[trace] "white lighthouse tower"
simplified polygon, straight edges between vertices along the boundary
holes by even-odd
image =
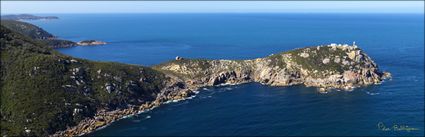
[[[357,48],[357,44],[356,46],[355,42],[354,40],[352,46],[355,48]]]

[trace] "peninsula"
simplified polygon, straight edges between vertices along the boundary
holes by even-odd
[[[18,33],[22,34],[31,38],[37,41],[44,43],[50,47],[53,48],[66,48],[78,46],[87,46],[102,45],[107,44],[106,42],[95,40],[84,40],[79,42],[75,42],[68,40],[60,39],[55,36],[52,34],[39,27],[29,23],[10,19],[6,18],[4,20],[2,16],[1,25],[2,25]]]
[[[29,14],[13,14],[9,15],[2,15],[1,18],[7,20],[5,19],[10,20],[44,20],[59,19],[58,17],[54,16],[37,16]]]
[[[286,86],[304,84],[302,85],[317,87],[323,92],[333,88],[348,90],[362,86],[380,83],[384,79],[390,77],[390,73],[379,71],[372,59],[353,43],[353,45],[341,44],[334,44],[317,46],[297,49],[289,51],[271,55],[267,57],[248,60],[215,60],[193,59],[176,58],[176,60],[154,66],[154,69],[167,73],[177,75],[191,85],[202,86],[212,86],[222,84],[236,84],[250,82],[258,82],[266,85],[277,86]]]
[[[381,83],[385,79],[390,78],[390,73],[381,71],[373,60],[356,45],[346,45],[334,44],[295,49],[261,58],[246,60],[222,60],[190,59],[178,57],[174,60],[150,67],[109,62],[96,62],[64,55],[52,49],[49,45],[6,26],[2,21],[0,38],[1,72],[1,136],[71,136],[84,135],[124,117],[148,111],[164,103],[174,100],[182,100],[196,94],[198,89],[202,87],[226,84],[237,84],[251,82],[258,82],[266,85],[277,86],[303,85],[317,87],[319,92],[325,92],[333,88],[347,90],[358,87]]]

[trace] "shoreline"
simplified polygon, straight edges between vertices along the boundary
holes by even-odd
[[[215,87],[219,87],[231,85],[237,85],[254,82],[269,86],[285,86],[304,85],[308,87],[316,87],[319,93],[328,93],[332,89],[338,89],[346,91],[350,91],[356,88],[369,85],[379,84],[386,79],[391,78],[391,73],[379,71],[374,61],[353,44],[353,46],[332,44],[325,46],[321,46],[298,49],[291,51],[295,53],[285,53],[273,55],[267,57],[241,61],[223,60],[205,60],[201,63],[197,60],[193,60],[176,57],[176,60],[168,63],[157,66],[153,66],[152,68],[162,72],[170,78],[165,87],[159,90],[153,101],[144,102],[143,104],[131,105],[126,108],[120,108],[113,110],[98,109],[94,117],[87,118],[79,122],[76,126],[70,127],[63,131],[59,131],[50,136],[79,136],[88,134],[121,119],[130,117],[153,109],[163,104],[178,102],[189,98],[199,93],[199,89],[211,86]],[[326,71],[320,70],[324,73],[319,73],[317,69],[311,70],[304,68],[292,60],[298,59],[303,60],[308,60],[309,54],[314,55],[320,53],[319,51],[326,51],[334,54],[325,54],[328,56],[319,63],[328,64],[331,57],[337,59],[332,59],[334,63],[338,63],[338,67],[352,67],[341,72]],[[283,69],[279,65],[269,63],[278,60],[284,62]],[[210,65],[207,67],[202,67],[202,63]],[[202,76],[196,77],[198,73],[202,73]],[[186,74],[180,76],[178,74]],[[342,56],[342,62],[340,56]]]
[[[189,96],[186,96],[178,98],[180,96],[175,96],[175,98],[169,100],[165,100],[162,98],[158,98],[151,102],[147,102],[143,104],[136,106],[132,106],[128,108],[112,110],[113,111],[107,111],[103,109],[96,112],[95,116],[80,121],[76,126],[70,127],[64,130],[55,133],[48,136],[53,137],[60,137],[67,136],[65,137],[76,136],[80,136],[87,135],[96,131],[103,129],[107,127],[111,124],[117,121],[135,116],[136,115],[148,112],[154,109],[159,107],[164,104],[174,103],[194,98],[199,92],[200,87],[196,87],[197,90],[192,90],[192,88],[182,89],[177,92],[182,93],[185,91],[189,91]]]
[[[96,131],[101,130],[109,126],[113,123],[117,121],[135,116],[144,113],[148,112],[163,105],[172,103],[176,103],[181,101],[188,100],[195,98],[200,92],[199,90],[203,90],[207,91],[212,90],[207,87],[218,87],[233,86],[250,83],[256,83],[253,81],[249,82],[231,83],[224,83],[217,85],[210,86],[206,85],[193,85],[188,88],[179,90],[178,92],[181,93],[180,91],[190,91],[191,94],[187,94],[190,96],[186,96],[181,98],[166,100],[161,99],[163,98],[158,98],[151,102],[147,102],[143,104],[137,106],[133,106],[128,108],[109,111],[103,109],[98,111],[92,118],[87,118],[81,121],[76,125],[72,127],[68,127],[67,129],[61,131],[57,131],[56,133],[49,135],[49,137],[60,137],[67,136],[65,137],[78,136],[82,136],[87,135]],[[103,117],[100,120],[99,117]]]
[[[99,110],[93,118],[87,118],[81,121],[76,126],[70,127],[65,130],[56,132],[48,137],[59,137],[82,136],[87,135],[110,126],[113,123],[120,120],[125,119],[144,113],[148,112],[163,105],[172,103],[176,103],[181,101],[188,100],[195,98],[201,91],[198,90],[203,90],[207,91],[212,90],[207,87],[216,87],[235,86],[243,84],[254,83],[258,83],[262,85],[270,86],[274,87],[277,85],[268,85],[253,81],[245,81],[238,83],[224,83],[217,85],[210,86],[206,85],[193,85],[189,88],[179,90],[178,92],[181,93],[185,91],[190,91],[191,94],[187,94],[190,96],[185,96],[180,98],[176,98],[167,100],[163,100],[162,98],[158,98],[151,102],[147,102],[143,104],[137,106],[133,106],[128,108],[120,109],[109,111],[104,110]],[[292,86],[301,85],[308,87],[312,87],[316,88],[318,92],[322,94],[326,94],[335,90],[333,89],[339,89],[336,91],[347,91],[351,92],[353,89],[364,87],[362,86],[357,86],[350,89],[349,90],[345,89],[340,89],[336,88],[332,89],[328,89],[324,92],[322,92],[320,87],[312,86],[308,86],[304,84],[297,84],[293,85],[281,86],[286,87]]]

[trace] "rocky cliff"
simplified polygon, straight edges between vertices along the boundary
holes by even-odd
[[[214,60],[192,59],[176,58],[176,60],[154,66],[154,68],[160,71],[178,76],[186,81],[189,85],[198,86],[210,86],[222,84],[235,84],[249,82],[257,82],[268,85],[275,86],[285,86],[303,84],[307,86],[319,87],[323,92],[331,88],[335,88],[349,90],[356,87],[380,83],[383,80],[390,77],[390,73],[380,71],[376,63],[359,48],[355,45],[342,45],[332,44],[330,45],[320,46],[296,49],[291,51],[271,55],[267,57],[248,60]]]

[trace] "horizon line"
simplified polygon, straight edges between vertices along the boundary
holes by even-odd
[[[26,12],[6,13],[1,13],[1,15],[9,15],[28,14],[33,14],[31,15],[40,14],[189,14],[187,13],[194,14],[199,14],[218,13],[230,14],[234,13],[241,14],[247,13],[245,14],[258,13],[281,13],[279,14],[286,13],[294,13],[313,14],[330,14],[328,13],[337,14],[424,14],[425,12],[269,12],[265,11],[265,12],[258,11],[255,11],[251,12],[84,12],[86,13],[80,12],[66,12],[58,13],[48,12],[30,13]]]

